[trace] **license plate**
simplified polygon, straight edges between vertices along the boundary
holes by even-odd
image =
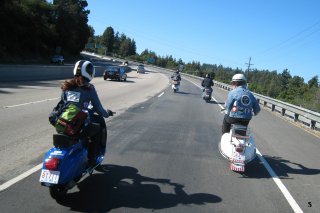
[[[234,162],[231,162],[230,164],[230,168],[232,171],[243,172],[245,171],[245,167],[243,163],[243,165],[239,165]]]
[[[54,184],[58,184],[59,179],[60,171],[54,171],[42,169],[42,171],[40,177],[40,182],[50,183]]]
[[[233,161],[237,162],[242,163],[245,161],[245,155],[243,155],[237,152],[234,152],[233,155],[233,159],[232,157]]]
[[[230,169],[234,171],[243,172],[245,171],[245,155],[240,154],[242,153],[234,152],[232,157],[232,161],[230,163]]]

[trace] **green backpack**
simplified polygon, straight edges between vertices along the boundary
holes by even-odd
[[[57,119],[56,117],[55,122],[51,123],[55,126],[57,132],[65,134],[69,136],[75,136],[79,134],[84,125],[86,120],[88,117],[88,113],[82,110],[74,104],[70,103],[72,104],[68,104],[65,106],[60,106],[61,108],[57,114]]]

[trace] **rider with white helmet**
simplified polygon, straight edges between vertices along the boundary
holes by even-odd
[[[81,61],[77,61],[74,67],[73,72],[74,76],[81,76],[83,77],[89,82],[94,78],[95,74],[95,70],[93,65],[90,61],[80,60]]]
[[[233,89],[229,92],[227,100],[225,104],[226,114],[223,121],[222,130],[222,134],[229,132],[232,124],[239,124],[247,126],[252,118],[252,111],[256,116],[260,111],[260,107],[258,102],[251,92],[247,88],[247,82],[246,77],[242,74],[235,74],[232,78],[231,82]]]
[[[87,110],[91,104],[92,110],[99,115],[91,114],[88,126],[83,131],[90,137],[92,141],[89,145],[89,154],[88,152],[89,163],[95,164],[95,157],[97,156],[98,146],[100,143],[105,144],[106,138],[106,125],[103,117],[106,118],[113,115],[113,111],[104,109],[101,103],[95,88],[90,82],[94,78],[95,70],[93,64],[89,61],[84,60],[76,61],[73,71],[74,76],[71,80],[67,80],[61,85],[62,93],[61,98],[65,104],[71,103],[75,105],[79,108],[83,110]],[[100,129],[93,129],[91,123],[96,123],[100,124]]]

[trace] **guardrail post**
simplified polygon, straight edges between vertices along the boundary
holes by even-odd
[[[310,128],[313,129],[315,129],[316,123],[316,121],[311,120]]]
[[[286,111],[286,109],[282,108],[281,115],[284,116]]]
[[[295,113],[294,116],[294,121],[297,122],[299,117],[299,114]]]
[[[267,101],[264,101],[263,104],[264,107],[266,107],[267,103]]]
[[[275,105],[273,103],[271,109],[273,111],[275,111]]]

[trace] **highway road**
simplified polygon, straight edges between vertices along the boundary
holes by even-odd
[[[221,135],[221,125],[223,118],[220,107],[226,99],[227,92],[215,87],[213,96],[216,100],[206,104],[200,97],[199,80],[183,77],[180,93],[172,93],[167,75],[154,72],[138,75],[132,72],[128,82],[119,82],[105,81],[97,77],[94,82],[104,105],[119,113],[107,121],[108,131],[108,141],[106,157],[102,165],[102,169],[89,176],[84,177],[77,186],[71,190],[64,201],[57,202],[51,198],[47,188],[40,185],[39,180],[40,170],[36,171],[30,175],[0,192],[0,204],[2,212],[150,212],[154,211],[169,212],[307,212],[320,212],[320,168],[319,163],[320,139],[280,118],[267,110],[263,111],[251,121],[250,126],[255,136],[256,145],[261,155],[248,165],[246,173],[242,174],[229,171],[228,162],[219,154],[218,145]],[[59,81],[48,81],[13,85],[1,84],[0,91],[1,140],[0,147],[0,184],[4,185],[18,175],[40,164],[45,151],[50,147],[53,128],[47,122],[48,114],[60,96]]]

